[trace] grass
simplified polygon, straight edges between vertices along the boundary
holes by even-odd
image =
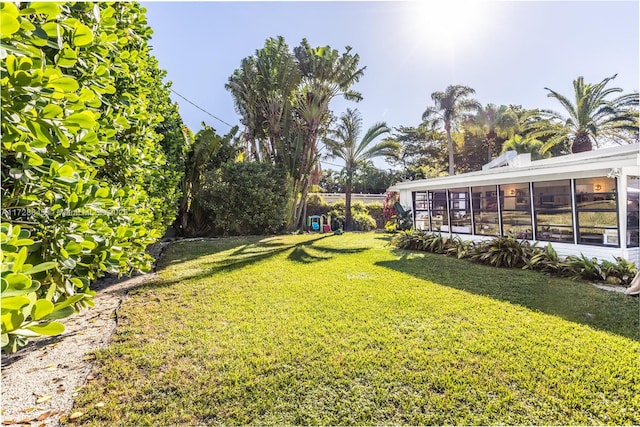
[[[221,239],[175,243],[167,249],[156,280],[132,292],[119,311],[120,322],[112,345],[96,354],[97,369],[85,390],[77,398],[75,410],[84,414],[73,423],[89,425],[258,425],[485,424],[619,425],[640,423],[640,385],[637,299],[599,290],[586,283],[552,278],[534,272],[491,268],[444,256],[390,249],[381,235],[349,233],[341,236],[310,235]]]

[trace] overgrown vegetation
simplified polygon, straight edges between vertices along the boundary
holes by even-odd
[[[519,268],[539,271],[565,277],[577,278],[588,280],[606,281],[615,284],[629,285],[637,271],[636,265],[621,258],[616,258],[616,263],[607,260],[599,261],[595,258],[588,258],[583,255],[560,258],[550,244],[543,248],[524,240],[519,239],[512,235],[504,237],[497,237],[490,240],[472,242],[462,240],[458,237],[450,238],[439,233],[424,232],[419,230],[407,230],[394,236],[391,243],[398,248],[430,252],[440,254],[447,254],[496,267]]]
[[[348,233],[340,236],[310,235],[216,239],[175,243],[167,249],[155,280],[133,291],[119,310],[119,324],[110,347],[96,353],[96,372],[76,399],[74,412],[83,413],[73,425],[497,425],[635,425],[640,423],[638,391],[638,301],[618,293],[602,291],[588,284],[524,270],[494,268],[439,255],[390,249],[380,233]]]
[[[254,55],[243,59],[239,68],[234,71],[226,86],[233,98],[243,126],[242,138],[247,147],[247,157],[257,161],[271,162],[285,168],[289,182],[287,229],[292,230],[301,228],[305,221],[304,214],[311,173],[317,164],[320,154],[318,142],[327,132],[331,117],[330,102],[339,95],[347,100],[359,101],[363,96],[351,88],[364,75],[364,67],[359,67],[359,55],[352,53],[350,46],[342,53],[328,46],[312,47],[305,38],[292,52],[283,37],[267,39],[263,48],[256,51]]]
[[[162,81],[164,73],[149,52],[148,41],[152,32],[147,26],[143,7],[136,3],[22,3],[2,2],[0,6],[2,21],[1,104],[2,126],[2,351],[13,351],[24,344],[29,336],[60,334],[64,327],[55,321],[93,303],[90,282],[106,272],[122,274],[150,267],[150,258],[145,252],[146,246],[156,240],[175,216],[185,143],[176,107],[169,100],[167,87]]]

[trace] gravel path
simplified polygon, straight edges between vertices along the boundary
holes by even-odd
[[[92,288],[97,291],[94,301],[96,306],[63,320],[66,330],[61,336],[36,338],[18,352],[8,355],[2,355],[1,377],[2,381],[2,425],[29,425],[35,427],[58,426],[60,422],[73,415],[69,413],[72,407],[74,398],[88,380],[92,379],[90,374],[93,366],[92,352],[107,346],[117,325],[117,310],[129,291],[155,276],[154,272],[127,278],[118,279],[109,276],[98,280]],[[149,253],[157,260],[169,242],[161,242],[149,248]]]

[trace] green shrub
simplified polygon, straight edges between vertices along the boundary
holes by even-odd
[[[363,212],[357,212],[352,216],[354,228],[355,231],[369,231],[374,230],[378,227],[374,218],[368,214]]]
[[[527,264],[527,260],[530,259],[534,252],[531,243],[526,240],[521,240],[510,234],[509,236],[497,237],[491,240],[477,243],[473,247],[469,256],[471,260],[498,267],[505,267],[509,268],[516,267],[523,267]]]
[[[398,231],[397,224],[395,221],[387,221],[385,224],[384,228],[387,233],[395,233]]]
[[[376,221],[369,215],[367,205],[359,201],[352,204],[352,216],[354,231],[369,231],[377,228]],[[330,205],[332,209],[327,213],[331,218],[332,229],[334,230],[343,229],[345,221],[345,202],[342,200]]]
[[[150,56],[148,42],[152,31],[147,27],[143,9],[136,3],[22,3],[19,11],[13,2],[0,3],[4,57],[1,62],[2,164],[2,300],[2,345],[4,351],[13,351],[25,343],[27,337],[61,332],[60,328],[42,326],[52,316],[59,318],[92,304],[89,283],[106,272],[121,274],[150,268],[150,258],[145,252],[146,246],[157,239],[175,214],[178,174],[173,166],[166,166],[167,150],[181,151],[179,138],[163,140],[162,123],[174,125],[167,89],[155,59]]]
[[[324,198],[318,194],[313,194],[308,196],[307,201],[307,216],[316,215],[326,215],[331,209],[331,205],[325,202]]]
[[[284,226],[286,211],[287,189],[287,177],[283,169],[268,163],[240,163],[230,162],[222,165],[220,169],[209,172],[205,175],[204,187],[199,197],[208,221],[211,225],[213,235],[245,235],[272,234],[281,230]]]
[[[601,267],[601,266],[596,258],[588,258],[581,254],[581,256],[573,256],[573,255],[566,257],[563,262],[573,274],[574,277],[586,280],[606,280],[607,278],[606,274]]]
[[[616,262],[613,262],[605,260],[601,262],[601,270],[602,270],[606,280],[615,284],[621,284],[626,286],[630,285],[638,270],[633,262],[629,262],[625,259],[620,257],[616,257]]]
[[[379,202],[370,203],[365,205],[369,215],[375,220],[377,229],[380,229],[384,228],[386,222],[383,211],[383,204]]]
[[[474,261],[498,267],[519,267],[560,276],[592,280],[605,281],[616,284],[629,285],[638,271],[635,264],[618,257],[615,262],[604,260],[600,262],[595,258],[588,258],[583,255],[579,256],[569,256],[563,259],[559,257],[550,243],[544,248],[540,248],[526,240],[520,240],[512,235],[505,237],[497,237],[487,241],[476,242],[470,241],[464,241],[459,237],[447,238],[438,233],[430,233],[417,230],[398,231],[389,243],[401,249],[417,250],[441,254],[446,254],[460,258],[467,258]],[[388,223],[391,229],[394,223]]]

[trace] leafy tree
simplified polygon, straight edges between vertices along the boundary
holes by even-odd
[[[319,185],[323,191],[331,193],[337,193],[344,192],[344,181],[342,173],[332,169],[327,169],[322,171],[322,174]]]
[[[331,129],[325,141],[332,157],[338,157],[345,162],[346,181],[345,186],[345,230],[350,231],[352,227],[351,198],[353,175],[361,163],[374,157],[391,155],[399,150],[399,146],[395,141],[387,140],[372,145],[376,138],[391,131],[383,121],[375,124],[368,129],[360,141],[358,139],[362,131],[362,119],[358,110],[347,109],[346,113],[340,117],[339,121],[335,128]]]
[[[237,132],[237,127],[233,128],[228,134],[223,137],[219,136],[214,129],[203,123],[203,128],[194,137],[191,135],[194,141],[186,157],[184,176],[182,180],[182,197],[175,227],[180,235],[189,237],[205,235],[211,231],[212,226],[204,211],[202,190],[205,180],[205,174],[210,171],[218,169],[223,164],[235,158],[240,150],[232,144],[233,135]]]
[[[456,169],[459,173],[463,173],[481,170],[482,166],[486,163],[486,138],[481,134],[479,135],[472,132],[466,131],[462,133],[456,133],[453,135],[454,145],[454,156],[456,160]]]
[[[427,108],[422,117],[423,121],[432,121],[443,125],[447,136],[449,164],[449,175],[454,175],[454,148],[451,133],[456,126],[458,121],[462,119],[465,114],[478,111],[481,107],[477,101],[467,98],[471,95],[475,94],[475,90],[469,87],[461,85],[451,85],[446,88],[444,92],[436,92],[432,93],[431,97],[435,105]]]
[[[401,150],[398,158],[388,158],[387,161],[402,167],[403,172],[402,179],[420,179],[440,176],[446,173],[447,140],[446,134],[434,127],[432,123],[424,122],[417,127],[405,127],[403,126],[396,128],[391,138],[401,145]]]
[[[354,173],[353,182],[353,192],[370,193],[377,193],[381,194],[386,192],[387,188],[394,184],[402,180],[402,170],[392,170],[394,169],[383,170],[376,167],[372,161],[363,161]]]
[[[548,96],[557,99],[565,110],[566,116],[558,112],[547,110],[541,110],[541,118],[550,120],[540,122],[534,128],[533,136],[538,138],[543,137],[548,138],[542,150],[544,152],[555,146],[565,144],[569,145],[571,152],[575,153],[593,150],[593,145],[598,146],[607,143],[632,143],[638,141],[638,93],[624,94],[609,100],[609,96],[623,92],[621,88],[606,88],[607,84],[617,76],[617,74],[602,80],[596,84],[585,84],[582,76],[573,81],[574,90],[573,99],[568,98],[553,90],[546,88],[549,92]]]
[[[302,223],[310,176],[319,158],[318,141],[326,134],[331,116],[329,106],[332,99],[339,95],[349,100],[361,100],[361,94],[350,89],[364,73],[364,68],[359,68],[359,55],[351,53],[350,46],[342,54],[328,46],[312,48],[305,38],[291,53],[282,37],[266,39],[265,46],[254,55],[243,60],[239,69],[235,70],[226,87],[231,93],[245,129],[243,133],[249,151],[255,159],[283,165],[288,175],[290,192],[287,222],[289,229],[298,228]]]

